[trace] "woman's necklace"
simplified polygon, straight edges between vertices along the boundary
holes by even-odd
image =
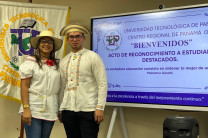
[[[42,55],[40,56],[45,58],[48,59],[51,57],[49,56],[47,57]]]

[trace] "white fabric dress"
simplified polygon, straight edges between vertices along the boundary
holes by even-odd
[[[41,119],[50,121],[54,121],[58,119],[58,94],[60,86],[60,75],[59,71],[56,70],[56,66],[51,66],[46,64],[46,60],[42,60],[42,70],[37,63],[35,58],[30,56],[27,56],[25,60],[20,66],[20,73],[21,79],[24,79],[32,77],[30,86],[29,91],[29,102],[31,113],[33,118]],[[23,111],[23,107],[21,106],[19,113],[21,114]]]

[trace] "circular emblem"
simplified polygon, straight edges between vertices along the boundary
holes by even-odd
[[[113,51],[119,49],[119,48],[121,45],[122,39],[121,34],[117,31],[110,31],[106,33],[104,37],[104,44],[107,50]]]

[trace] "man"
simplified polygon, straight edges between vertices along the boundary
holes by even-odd
[[[67,41],[71,47],[71,52],[62,59],[60,63],[61,80],[60,101],[61,121],[63,122],[66,133],[68,138],[97,138],[99,129],[99,125],[104,119],[104,109],[106,101],[107,93],[107,82],[106,71],[103,63],[100,57],[95,52],[85,49],[83,45],[86,39],[85,34],[91,33],[86,27],[79,25],[67,25],[61,30],[60,35],[62,36],[67,35]]]

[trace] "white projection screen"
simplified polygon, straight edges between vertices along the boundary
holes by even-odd
[[[203,4],[184,7],[169,8],[160,10],[146,11],[113,15],[108,15],[91,18],[92,44],[92,50],[99,54],[105,65],[107,73],[108,83],[108,88],[107,105],[120,106],[154,108],[183,110],[200,111],[208,111],[208,5]]]

